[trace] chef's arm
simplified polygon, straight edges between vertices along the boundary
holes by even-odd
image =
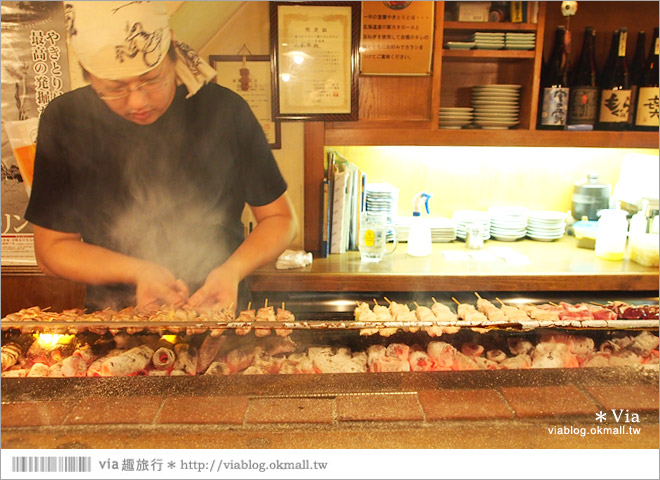
[[[256,226],[230,258],[224,263],[238,272],[241,280],[258,268],[277,259],[282,252],[288,247],[295,237],[298,226],[296,216],[286,191],[281,197],[271,203],[263,206],[249,206],[257,222]]]
[[[188,291],[186,286],[164,267],[84,242],[80,234],[61,232],[34,225],[35,253],[39,267],[45,274],[87,284],[96,285],[118,283],[135,284],[137,289],[138,306],[151,308],[147,304],[182,304],[187,300]]]
[[[269,204],[262,206],[250,206],[253,214],[257,221],[257,225],[244,241],[226,261],[211,272],[202,287],[190,297],[189,304],[193,306],[209,306],[217,304],[236,307],[238,283],[258,268],[276,259],[289,245],[294,238],[297,230],[297,220],[286,191],[282,196]]]

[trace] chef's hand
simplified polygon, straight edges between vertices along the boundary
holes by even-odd
[[[154,264],[146,264],[139,269],[136,274],[136,286],[137,308],[142,311],[151,312],[156,310],[163,305],[170,305],[176,308],[185,304],[189,297],[189,290],[186,284],[181,280],[176,278],[167,268]]]
[[[208,275],[204,285],[193,294],[188,301],[188,305],[194,308],[200,309],[209,308],[217,305],[229,309],[235,309],[237,305],[238,287],[240,279],[235,271],[225,265],[221,265],[215,269]]]

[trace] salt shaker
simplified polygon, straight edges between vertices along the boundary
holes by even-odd
[[[479,223],[471,223],[466,225],[466,249],[473,249],[477,250],[483,248],[483,225]]]

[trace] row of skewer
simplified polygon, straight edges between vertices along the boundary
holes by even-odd
[[[103,335],[108,331],[114,335],[122,330],[130,334],[146,331],[197,334],[209,331],[212,336],[219,336],[227,329],[233,329],[236,335],[246,335],[253,331],[256,337],[264,337],[273,334],[283,337],[290,335],[295,329],[359,329],[361,335],[393,336],[399,329],[413,333],[422,330],[432,336],[455,333],[462,327],[469,327],[479,331],[486,328],[505,327],[527,330],[542,327],[595,328],[639,328],[658,327],[658,305],[631,305],[624,302],[613,302],[607,305],[592,303],[569,304],[565,302],[540,304],[508,305],[498,298],[499,307],[476,293],[477,305],[459,302],[455,297],[456,311],[432,297],[433,305],[429,307],[413,302],[416,308],[412,311],[408,304],[392,301],[385,297],[386,305],[373,298],[373,309],[368,302],[358,302],[354,310],[354,321],[298,321],[294,314],[285,308],[284,302],[276,309],[265,300],[263,308],[251,308],[252,303],[236,317],[231,309],[216,309],[199,312],[192,309],[164,307],[149,316],[129,307],[118,312],[109,309],[88,313],[78,309],[58,313],[36,307],[21,310],[2,319],[2,330],[18,327],[24,334],[47,330],[52,333],[79,333],[86,330]],[[628,320],[640,320],[633,324]]]

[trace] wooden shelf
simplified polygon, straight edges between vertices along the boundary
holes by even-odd
[[[398,128],[394,122],[383,122],[380,128],[373,128],[373,122],[370,122],[369,128],[331,128],[325,130],[325,145],[330,146],[352,145],[357,146],[413,145],[430,146],[438,145],[449,146],[514,146],[537,147],[591,147],[614,148],[658,148],[658,134],[654,132],[608,132],[604,131],[582,132],[528,130],[524,129],[496,130],[465,129],[461,130],[427,130],[422,132],[419,128]]]
[[[484,31],[488,30],[507,31],[525,31],[536,32],[537,30],[538,24],[534,23],[521,23],[499,22],[469,22],[447,21],[444,24],[444,30],[469,30]]]
[[[443,49],[443,57],[449,60],[464,59],[472,61],[482,59],[508,59],[535,59],[535,50],[487,50],[483,49],[463,50],[459,50]]]
[[[253,292],[296,291],[338,291],[349,292],[372,291],[447,292],[501,291],[516,292],[547,291],[657,291],[659,269],[642,266],[628,260],[613,262],[596,257],[594,251],[577,247],[576,238],[567,236],[555,242],[538,242],[526,239],[516,242],[487,241],[485,247],[504,246],[526,256],[531,262],[527,265],[510,265],[500,259],[492,262],[464,261],[447,261],[442,251],[465,251],[464,242],[434,243],[432,256],[424,257],[412,257],[407,255],[405,247],[400,244],[392,255],[385,257],[380,263],[366,264],[361,262],[358,252],[331,255],[326,258],[315,258],[312,264],[301,269],[279,270],[269,265],[254,272],[248,279]]]

